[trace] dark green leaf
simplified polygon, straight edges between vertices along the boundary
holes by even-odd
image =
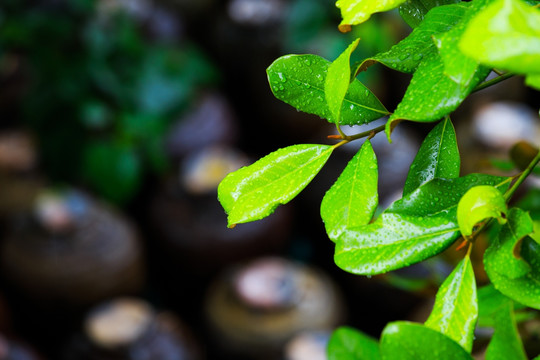
[[[478,326],[483,327],[494,327],[495,322],[494,319],[496,313],[500,311],[500,309],[506,306],[510,303],[514,303],[514,310],[522,310],[527,308],[522,304],[513,302],[512,300],[496,290],[492,283],[478,289]],[[525,318],[529,316],[525,313],[515,314]]]
[[[218,198],[228,215],[228,223],[230,227],[236,224],[248,222],[261,219],[271,214],[279,204],[285,204],[294,198],[300,191],[304,189],[320,170],[326,162],[335,148],[327,145],[304,144],[302,145],[295,145],[280,149],[262,158],[253,164],[242,168],[226,176],[218,187]]]
[[[533,224],[529,214],[517,208],[512,208],[508,214],[508,221],[500,230],[497,237],[490,245],[484,255],[484,264],[487,274],[497,290],[510,298],[530,307],[540,309],[540,245],[526,236],[533,231]]]
[[[504,223],[507,210],[506,201],[500,191],[492,186],[482,185],[469,189],[459,201],[457,211],[457,218],[461,233],[465,236],[470,236],[473,232],[475,225],[483,220],[491,218],[497,218],[500,223]]]
[[[400,5],[399,10],[400,15],[407,24],[413,28],[416,28],[423,20],[428,11],[432,9],[443,5],[459,3],[461,0],[407,0],[406,2]]]
[[[359,331],[349,327],[343,326],[334,331],[329,341],[328,348],[327,347],[328,360],[377,360],[381,359],[378,341],[366,335]]]
[[[519,0],[498,0],[492,2],[489,6],[471,20],[459,44],[459,49],[472,58],[482,63],[497,68],[504,69],[532,76],[528,81],[534,85],[536,78],[540,77],[540,10],[530,6]]]
[[[335,61],[330,64],[327,71],[327,76],[325,80],[324,88],[326,101],[333,118],[339,124],[340,122],[342,105],[350,83],[351,70],[350,69],[350,57],[352,53],[358,45],[360,39],[355,39],[347,48]]]
[[[382,12],[390,10],[398,6],[406,0],[378,0],[380,1],[372,0],[337,0],[336,5],[341,11],[341,15],[343,19],[339,26],[339,30],[343,32],[351,31],[351,25],[357,25],[369,19],[371,15],[377,12]]]
[[[324,89],[326,76],[330,62],[324,58],[314,55],[286,55],[275,60],[267,70],[268,80],[275,97],[296,108],[301,111],[317,115],[331,122],[336,122],[326,102]],[[342,103],[340,124],[347,125],[359,125],[375,120],[388,114],[386,109],[372,92],[357,80],[353,80],[350,84]]]
[[[377,191],[378,177],[378,170],[376,157],[370,142],[367,139],[359,151],[349,163],[334,185],[328,190],[323,199],[321,205],[321,216],[324,222],[328,236],[331,240],[335,241],[343,231],[347,228],[368,224],[372,218],[378,204],[378,195]]]
[[[362,71],[375,62],[379,62],[392,69],[402,72],[409,73],[413,73],[422,61],[437,52],[437,50],[432,38],[436,34],[443,33],[449,30],[460,21],[463,16],[467,13],[468,7],[468,3],[460,3],[433,8],[425,17],[424,21],[405,38],[386,52],[380,53],[371,58],[364,61],[359,70]]]
[[[383,360],[472,360],[471,355],[457,343],[448,337],[437,331],[419,324],[401,321],[388,324],[383,331],[381,339],[381,352]]]
[[[424,325],[435,330],[436,330],[452,339],[458,343],[465,349],[470,352],[472,349],[474,334],[478,313],[476,287],[476,283],[474,274],[469,257],[467,255],[442,284],[438,291],[433,309],[429,317]]]
[[[133,197],[140,186],[141,174],[142,170],[140,160],[133,148],[127,146],[105,142],[97,142],[88,145],[85,149],[83,164],[83,175],[93,188],[106,198],[116,203],[123,203],[129,200]]]
[[[516,323],[513,311],[513,305],[511,300],[500,307],[493,315],[495,318],[495,331],[485,355],[486,360],[506,360],[510,359],[515,360],[526,360],[528,359],[525,353],[516,325]]]
[[[407,266],[426,259],[441,252],[453,243],[460,235],[456,217],[457,204],[462,195],[471,187],[482,184],[497,185],[503,192],[508,185],[508,179],[482,174],[472,174],[464,177],[453,179],[435,179],[421,186],[416,190],[394,203],[373,223],[344,230],[337,240],[336,244],[334,260],[339,267],[347,271],[358,274],[377,274]]]
[[[460,157],[454,128],[450,119],[445,119],[438,124],[425,138],[410,168],[403,190],[403,194],[406,195],[413,191],[423,184],[435,178],[455,178],[459,176],[460,168]]]

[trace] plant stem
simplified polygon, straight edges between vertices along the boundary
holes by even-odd
[[[370,130],[364,131],[364,132],[352,135],[347,135],[341,133],[341,131],[339,136],[330,135],[329,138],[338,138],[343,140],[333,146],[336,148],[351,141],[352,141],[369,136],[370,138],[374,136],[376,134],[382,131],[384,131],[386,124],[384,124]]]
[[[496,84],[509,78],[515,75],[513,72],[508,72],[506,73],[501,75],[497,77],[479,84],[472,92],[476,92]]]
[[[508,201],[512,196],[518,187],[519,187],[532,171],[536,165],[540,162],[540,150],[537,154],[529,164],[526,169],[519,174],[519,176],[512,185],[506,192],[504,195],[505,200]]]

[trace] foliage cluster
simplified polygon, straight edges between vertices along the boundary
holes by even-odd
[[[330,359],[470,359],[477,325],[493,327],[494,332],[486,352],[486,359],[527,359],[516,325],[516,310],[540,308],[540,237],[536,231],[540,219],[525,200],[518,206],[510,202],[516,190],[530,174],[540,160],[538,149],[516,161],[514,176],[496,176],[482,173],[460,174],[460,158],[455,131],[449,115],[472,93],[516,75],[522,75],[527,86],[540,91],[540,12],[536,2],[519,0],[474,0],[467,2],[452,0],[337,0],[343,19],[338,28],[344,32],[369,19],[373,13],[397,9],[405,22],[413,28],[408,36],[387,50],[351,65],[351,56],[359,47],[360,39],[355,39],[333,62],[316,55],[286,55],[276,60],[267,70],[269,84],[275,96],[299,110],[316,115],[336,125],[339,135],[328,136],[340,141],[335,144],[300,144],[282,148],[227,176],[218,188],[219,200],[228,215],[229,226],[261,219],[271,214],[277,206],[289,202],[308,185],[329,159],[335,149],[354,140],[367,138],[322,200],[320,212],[328,236],[335,244],[334,261],[342,270],[361,275],[376,275],[408,266],[436,256],[454,244],[463,249],[463,258],[439,288],[432,311],[424,324],[401,321],[388,323],[378,341],[348,327],[339,328],[332,336],[328,350]],[[378,163],[369,139],[384,130],[390,142],[393,129],[404,121],[437,123],[425,138],[411,166],[403,188],[403,196],[374,218],[378,203]],[[413,74],[402,101],[390,112],[356,77],[377,62],[395,71]],[[483,265],[491,283],[481,287],[477,286],[470,254],[481,232],[490,239],[483,257]],[[366,124],[387,116],[386,124],[354,135],[345,135],[339,126]]]

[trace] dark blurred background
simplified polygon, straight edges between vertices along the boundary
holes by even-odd
[[[2,0],[0,10],[0,359],[268,359],[309,360],[325,359],[324,347],[333,328],[349,324],[377,338],[387,321],[402,319],[423,320],[429,311],[433,295],[458,256],[451,248],[446,256],[389,275],[370,278],[354,276],[341,271],[333,263],[333,243],[326,237],[318,209],[321,199],[360,144],[352,144],[336,152],[318,176],[299,197],[264,220],[227,229],[226,216],[217,200],[217,185],[224,175],[281,147],[299,143],[325,143],[335,128],[316,116],[301,113],[274,98],[267,83],[265,69],[279,56],[291,53],[314,53],[333,61],[355,37],[362,38],[353,62],[387,49],[410,31],[395,12],[383,14],[343,35],[336,30],[341,16],[331,0],[40,0],[32,1]],[[522,79],[511,79],[504,88],[494,87],[474,95],[457,113],[455,121],[463,157],[463,171],[504,172],[514,168],[506,152],[520,138],[538,143],[538,95],[522,86]],[[381,134],[372,140],[379,160],[381,208],[400,196],[409,165],[430,125],[402,124],[397,129],[391,146]],[[398,104],[410,77],[375,66],[358,76],[390,110]],[[540,208],[537,194],[528,198],[531,208]]]

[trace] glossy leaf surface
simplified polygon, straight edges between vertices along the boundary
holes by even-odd
[[[242,168],[226,176],[218,187],[218,198],[228,215],[228,222],[229,226],[239,223],[243,223],[261,219],[271,214],[278,205],[287,203],[293,198],[312,180],[329,158],[334,148],[327,145],[304,144],[302,145],[295,145],[280,149],[262,158],[253,164]]]
[[[336,242],[334,260],[339,267],[349,272],[368,275],[381,273],[407,266],[426,259],[440,253],[454,242],[460,235],[456,217],[457,204],[462,195],[471,187],[483,184],[498,185],[503,191],[507,186],[509,181],[500,177],[478,174],[473,174],[455,179],[435,179],[421,186],[416,190],[394,203],[373,223],[344,230]]]
[[[360,39],[355,39],[347,48],[335,61],[330,64],[327,71],[327,76],[325,80],[324,88],[326,101],[333,118],[338,124],[341,117],[341,108],[350,83],[351,70],[350,67],[350,59],[351,53],[357,48]]]
[[[417,27],[424,19],[425,15],[427,14],[430,9],[435,8],[442,5],[458,3],[461,0],[408,0],[399,6],[399,11],[400,15],[407,24],[413,28]]]
[[[378,177],[378,169],[376,156],[369,140],[366,140],[359,151],[348,164],[345,169],[334,184],[327,192],[324,197],[321,204],[321,216],[325,225],[326,231],[330,239],[335,241],[345,229],[368,224],[371,220],[378,204],[378,195],[377,191]]]
[[[393,122],[400,120],[408,120],[420,122],[432,122],[440,119],[455,110],[472,91],[475,87],[485,79],[490,70],[487,68],[479,67],[472,77],[467,86],[460,85],[446,75],[443,61],[438,54],[433,54],[420,63],[414,74],[402,100],[399,104],[387,123],[387,134],[389,134]]]
[[[329,341],[327,349],[328,360],[380,360],[381,358],[378,341],[366,335],[359,331],[349,327],[343,326],[334,331]]]
[[[474,18],[470,22],[460,42],[459,47],[465,54],[478,61],[487,65],[516,72],[522,74],[533,74],[540,75],[540,10],[530,6],[519,0],[496,0]]]
[[[438,331],[452,339],[458,343],[465,349],[470,352],[472,348],[475,327],[478,316],[478,312],[476,288],[476,283],[474,274],[469,257],[466,256],[442,284],[437,293],[435,303],[432,312],[424,325]]]
[[[380,1],[372,0],[337,0],[336,5],[340,10],[343,19],[339,26],[339,30],[343,32],[351,31],[351,25],[357,25],[369,19],[373,13],[388,11],[395,8],[406,0],[378,0]]]
[[[477,186],[472,188],[467,191],[458,204],[457,213],[457,218],[461,233],[465,236],[470,236],[473,232],[474,226],[483,220],[491,218],[497,218],[501,224],[505,222],[505,215],[507,212],[507,207],[505,199],[499,190],[491,186]]]
[[[406,195],[413,191],[423,184],[435,178],[458,178],[460,170],[460,159],[454,127],[449,119],[445,119],[436,126],[429,133],[424,140],[415,158],[410,167],[408,175],[403,190],[403,194]]]
[[[494,327],[495,331],[489,344],[486,351],[485,358],[487,360],[505,360],[509,359],[516,360],[526,360],[528,359],[526,355],[518,332],[514,315],[512,302],[507,302],[497,309],[497,310],[493,315],[495,319]]]
[[[487,72],[487,68],[479,67],[479,63],[474,59],[464,55],[459,49],[458,45],[463,34],[472,18],[486,7],[489,2],[488,0],[476,0],[471,3],[468,10],[458,23],[451,29],[447,32],[434,35],[433,39],[438,51],[444,65],[444,74],[462,87],[466,87],[474,80],[476,72],[482,70]]]
[[[437,50],[432,38],[436,34],[443,33],[451,29],[466,13],[468,8],[468,4],[454,4],[434,8],[426,15],[424,21],[405,38],[386,52],[380,53],[371,58],[364,61],[360,68],[360,71],[365,70],[368,66],[377,61],[394,70],[406,73],[413,73],[424,59],[437,52]]]
[[[453,340],[437,331],[419,324],[401,321],[388,324],[383,331],[380,344],[382,359],[387,360],[472,360],[471,355],[461,346]]]
[[[330,121],[335,124],[336,120],[332,115],[325,98],[325,82],[330,61],[315,55],[286,55],[275,60],[267,69],[268,80],[272,91],[276,98],[304,112],[317,115]],[[340,124],[347,125],[359,125],[375,120],[388,114],[386,109],[372,92],[359,81],[355,79],[351,82],[343,100],[340,113],[341,115]]]
[[[484,264],[487,274],[497,290],[508,297],[533,308],[540,309],[540,245],[526,236],[533,231],[532,221],[527,213],[517,208],[513,208],[508,213],[508,221],[500,230],[497,237],[490,245],[484,255]]]

